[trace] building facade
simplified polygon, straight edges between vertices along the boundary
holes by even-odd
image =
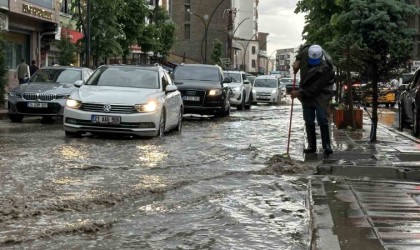
[[[276,71],[284,77],[291,77],[293,74],[293,70],[292,66],[295,60],[295,58],[299,48],[289,48],[285,49],[278,49],[276,55]]]
[[[1,22],[0,26],[3,31],[3,38],[5,42],[5,50],[8,70],[9,72],[9,87],[18,82],[14,77],[15,70],[21,59],[25,59],[28,64],[34,59],[38,65],[42,65],[42,61],[46,60],[48,51],[47,45],[54,40],[58,30],[58,26],[60,18],[60,2],[55,0],[16,0],[10,1],[0,0],[0,18]]]
[[[258,0],[224,0],[212,1],[190,0],[168,0],[169,12],[173,21],[177,24],[176,37],[176,43],[171,53],[170,60],[179,63],[215,63],[210,58],[213,48],[213,43],[217,38],[222,44],[222,60],[224,68],[245,70],[249,72],[258,72],[258,61],[259,43],[257,39],[258,29],[258,14],[257,10],[258,4]]]

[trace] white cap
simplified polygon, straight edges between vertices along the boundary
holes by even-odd
[[[312,65],[318,65],[321,61],[323,53],[323,50],[321,46],[317,45],[311,45],[308,50],[308,54],[309,58],[308,59],[308,63]]]

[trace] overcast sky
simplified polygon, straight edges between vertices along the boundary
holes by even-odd
[[[298,0],[260,0],[258,8],[259,15],[258,18],[258,28],[259,32],[269,33],[267,45],[267,51],[268,57],[274,50],[281,49],[297,47],[303,43],[302,38],[302,34],[304,23],[304,16],[301,14],[295,14],[294,11]]]

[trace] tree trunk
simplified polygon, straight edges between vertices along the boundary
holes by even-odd
[[[348,104],[350,113],[350,117],[352,126],[352,130],[356,128],[356,124],[354,112],[353,103],[353,94],[352,90],[353,88],[353,84],[351,79],[350,66],[350,47],[348,44],[346,54],[346,64],[347,78],[348,90],[347,88],[348,94]]]
[[[372,124],[371,125],[370,138],[370,142],[376,142],[377,140],[377,134],[378,114],[378,76],[374,76],[376,77],[373,77],[372,86],[372,115],[371,120]],[[378,72],[375,70],[371,71],[374,72]]]

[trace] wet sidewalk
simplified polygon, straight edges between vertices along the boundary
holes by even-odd
[[[312,234],[311,249],[420,249],[420,181],[420,142],[417,138],[410,136],[408,131],[400,132],[391,126],[378,125],[377,143],[369,143],[370,121],[365,118],[363,130],[352,131],[348,130],[337,130],[332,126],[334,154],[328,159],[322,161],[322,155],[317,156],[320,162],[317,169],[318,174],[310,177],[308,193],[308,205],[311,216]]]

